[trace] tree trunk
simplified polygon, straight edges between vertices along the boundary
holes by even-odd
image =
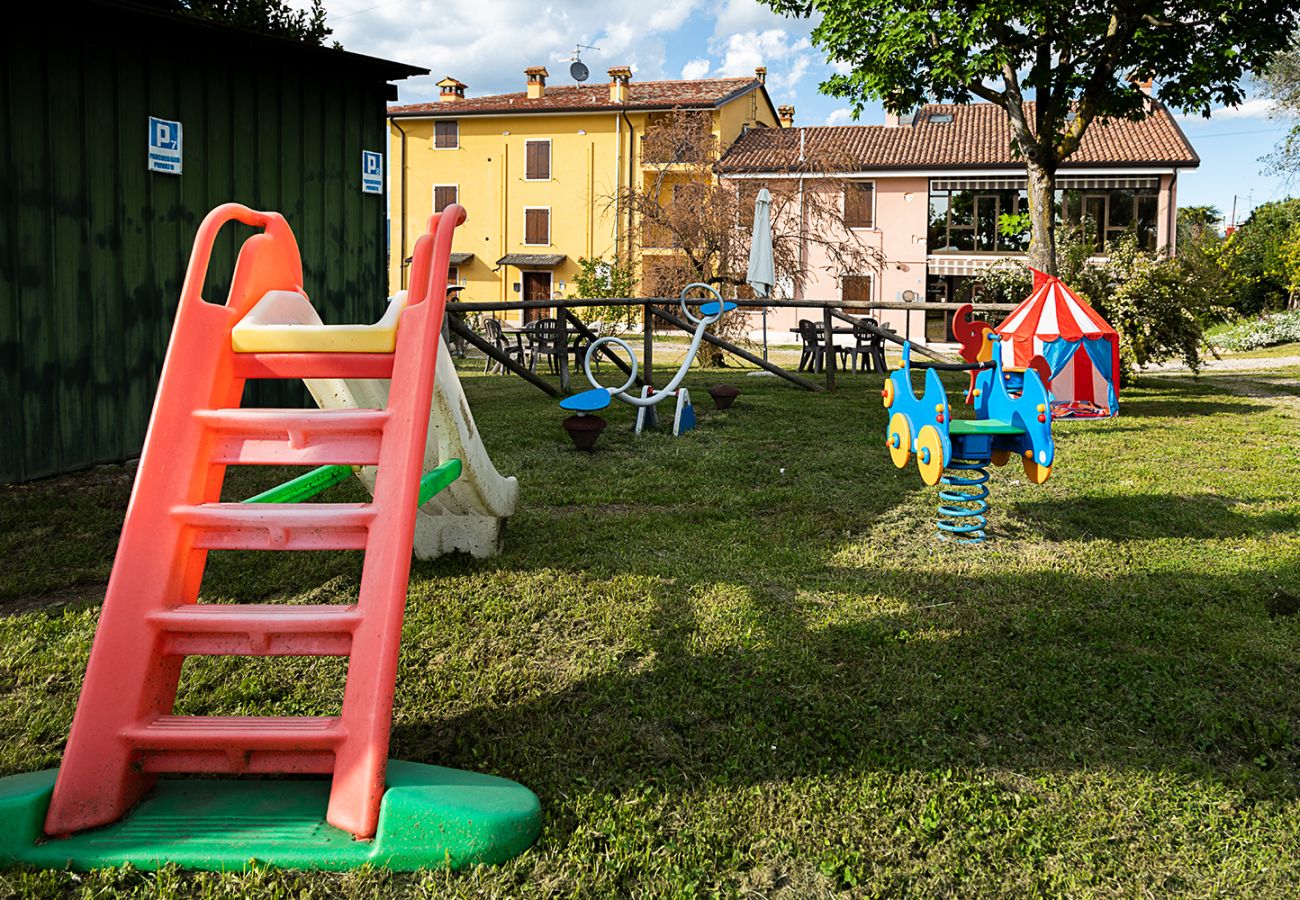
[[[1028,204],[1031,223],[1031,237],[1028,253],[1029,265],[1050,275],[1058,275],[1055,236],[1055,173],[1031,162],[1027,162],[1028,187]]]

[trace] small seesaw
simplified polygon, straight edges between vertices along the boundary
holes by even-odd
[[[696,327],[687,353],[675,374],[662,389],[656,390],[650,385],[644,385],[639,395],[631,392],[637,380],[638,364],[633,347],[621,338],[610,336],[599,338],[590,344],[584,358],[584,371],[592,389],[567,397],[560,402],[561,408],[575,414],[565,425],[571,431],[584,431],[592,436],[584,449],[588,449],[604,426],[604,420],[594,414],[606,408],[616,399],[637,408],[635,432],[639,434],[647,428],[657,427],[656,406],[671,397],[677,398],[672,430],[675,437],[696,427],[696,417],[688,390],[680,386],[696,355],[708,326],[718,321],[723,314],[738,307],[734,302],[724,300],[714,288],[702,283],[691,283],[680,291],[679,300],[684,317]],[[608,344],[614,344],[626,351],[630,361],[630,373],[624,383],[615,389],[601,385],[593,373],[592,364],[601,348]],[[699,305],[700,316],[694,316],[688,305],[688,295],[694,290],[702,290],[715,299]],[[584,427],[584,420],[595,419],[591,428]]]
[[[885,441],[894,464],[901,469],[915,456],[923,482],[931,486],[940,484],[937,527],[942,537],[964,543],[981,543],[987,538],[989,463],[1004,467],[1014,455],[1020,459],[1029,482],[1042,485],[1051,474],[1055,451],[1051,430],[1051,395],[1035,366],[1016,372],[1004,372],[1000,354],[994,349],[989,360],[968,364],[911,363],[911,343],[903,343],[901,368],[892,371],[881,393],[889,415]],[[976,419],[953,419],[942,382],[936,369],[974,371],[974,385],[968,394],[976,412]],[[925,388],[920,398],[913,391],[911,369],[925,369]],[[985,340],[998,342],[998,334],[989,332]]]

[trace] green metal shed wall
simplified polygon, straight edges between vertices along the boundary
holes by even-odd
[[[360,191],[362,149],[385,150],[386,73],[361,70],[320,50],[267,52],[267,44],[232,44],[228,31],[209,34],[163,20],[128,23],[70,12],[65,21],[29,28],[9,28],[1,39],[0,144],[4,169],[0,211],[0,481],[27,480],[139,454],[194,234],[205,212],[226,200],[284,213],[298,238],[305,266],[306,289],[326,321],[373,321],[382,313],[386,291],[386,199]],[[167,175],[145,170],[149,115],[181,121],[183,128],[183,175]],[[252,231],[229,226],[209,270],[207,299],[223,302],[237,241]],[[301,385],[262,383],[252,391],[263,405],[300,405]]]

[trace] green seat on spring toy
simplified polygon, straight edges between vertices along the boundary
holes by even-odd
[[[950,422],[949,434],[954,436],[961,435],[1020,435],[1025,433],[1024,429],[1004,421],[992,419],[973,420],[967,419],[955,419]]]

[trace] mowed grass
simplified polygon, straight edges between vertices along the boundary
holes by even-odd
[[[259,869],[226,875],[116,870],[83,875],[17,870],[0,873],[0,895],[598,897],[1063,894],[1294,896],[1300,889],[1300,371],[1252,375],[1151,378],[1124,395],[1123,415],[1114,421],[1060,423],[1056,472],[1046,486],[1031,486],[1014,467],[994,473],[991,543],[974,549],[933,539],[934,491],[887,461],[877,376],[841,376],[838,393],[809,395],[774,379],[696,370],[687,381],[699,399],[701,429],[683,438],[630,434],[631,411],[615,407],[595,455],[570,450],[555,403],[516,378],[465,376],[466,393],[496,465],[521,480],[521,503],[500,558],[415,563],[409,592],[391,755],[504,775],[536,790],[546,815],[536,847],[509,864],[460,872],[316,874]],[[0,490],[0,775],[57,765],[76,700],[132,476],[115,468]],[[337,711],[343,674],[340,660],[189,660],[177,706],[186,713],[316,714]],[[357,554],[214,554],[203,590],[208,601],[346,602],[357,590]],[[277,481],[284,471],[232,471],[226,494],[233,500]],[[725,379],[744,391],[731,412],[714,412],[703,388]],[[331,499],[361,497],[351,483],[332,490]]]

